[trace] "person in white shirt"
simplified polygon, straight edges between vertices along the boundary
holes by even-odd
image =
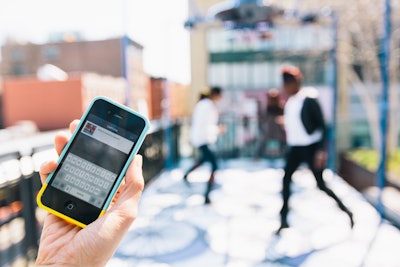
[[[188,183],[187,177],[190,173],[201,165],[206,162],[210,162],[211,166],[211,172],[204,197],[205,197],[205,204],[210,204],[209,194],[213,186],[214,182],[215,171],[218,169],[216,154],[212,151],[211,146],[215,144],[219,134],[223,131],[223,127],[218,124],[219,114],[216,104],[222,97],[222,91],[220,87],[211,87],[210,94],[208,97],[203,97],[196,105],[193,111],[192,119],[192,123],[190,131],[190,141],[192,145],[200,150],[201,155],[198,161],[186,173],[183,178],[186,183]]]
[[[282,229],[290,227],[287,221],[287,216],[289,209],[289,200],[291,193],[290,188],[293,174],[301,163],[306,163],[315,177],[318,188],[335,200],[341,210],[349,216],[351,229],[354,226],[353,215],[331,189],[329,189],[323,179],[323,172],[326,162],[326,154],[325,150],[326,142],[326,129],[324,120],[320,105],[313,94],[307,93],[311,91],[301,87],[302,77],[301,71],[297,67],[291,66],[287,66],[282,69],[283,89],[289,97],[284,109],[284,123],[288,148],[286,156],[286,165],[284,171],[282,194],[283,200],[283,205],[280,212],[281,220],[281,225],[277,232],[279,234]]]

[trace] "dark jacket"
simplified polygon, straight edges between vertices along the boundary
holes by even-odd
[[[301,112],[301,119],[304,126],[308,134],[312,134],[314,131],[319,129],[322,130],[322,138],[318,144],[319,149],[325,149],[326,145],[326,139],[327,131],[322,111],[320,105],[317,100],[313,98],[307,97],[304,101],[303,106]]]

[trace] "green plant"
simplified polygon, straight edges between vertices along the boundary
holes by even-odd
[[[351,160],[360,165],[373,172],[376,172],[379,164],[380,157],[377,151],[370,149],[358,149],[347,152],[346,156]],[[387,166],[387,172],[391,175],[395,177],[400,179],[400,148],[393,153],[393,154],[388,157]]]

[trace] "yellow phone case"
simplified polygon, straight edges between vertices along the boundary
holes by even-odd
[[[55,210],[50,208],[42,203],[41,198],[41,197],[43,193],[47,187],[48,183],[44,183],[41,188],[37,196],[37,202],[38,206],[44,210],[45,210],[54,215],[63,219],[68,222],[76,225],[82,228],[84,228],[88,225],[82,223]],[[102,210],[99,216],[100,217],[105,214],[105,210]]]

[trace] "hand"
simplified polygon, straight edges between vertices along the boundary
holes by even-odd
[[[120,186],[117,196],[110,208],[104,215],[83,229],[67,222],[51,214],[47,214],[45,219],[35,266],[104,266],[114,253],[118,245],[125,234],[136,217],[139,199],[144,187],[144,182],[142,174],[142,157],[137,154],[127,170],[124,182]],[[43,183],[47,177],[57,166],[57,162],[50,162],[43,165],[40,169],[40,176]],[[55,148],[59,155],[69,139],[66,135],[58,134],[55,138]],[[73,121],[70,126],[71,133],[76,128],[78,121]]]
[[[276,115],[275,122],[276,124],[282,126],[283,128],[284,124],[284,116],[282,115],[278,115],[277,117]]]
[[[324,151],[317,151],[315,155],[315,163],[314,163],[316,168],[319,169],[323,169],[325,167],[327,158],[327,153]]]
[[[226,125],[222,124],[220,124],[219,126],[218,124],[219,134],[221,134],[225,133],[227,128],[226,129]]]

